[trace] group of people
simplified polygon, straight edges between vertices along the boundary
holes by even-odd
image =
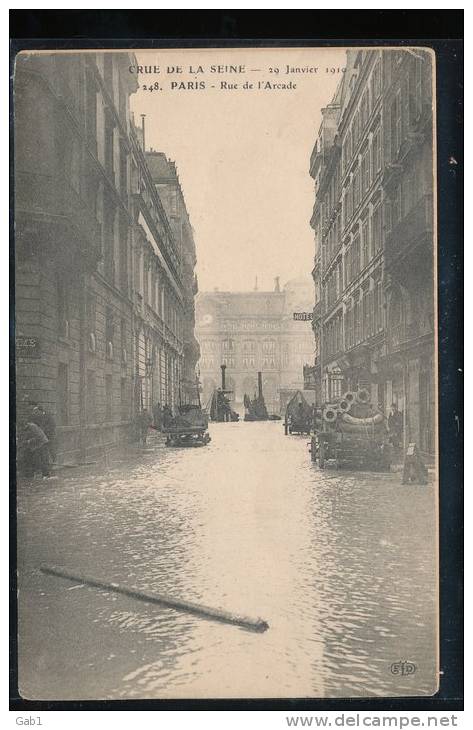
[[[165,429],[169,422],[174,417],[171,408],[167,405],[161,406],[159,402],[152,405],[152,413],[145,407],[138,413],[136,421],[139,440],[144,447],[146,444],[150,428],[159,431]]]
[[[29,402],[26,409],[26,414],[19,420],[18,449],[18,456],[19,468],[25,477],[30,478],[34,477],[36,473],[40,473],[44,477],[49,477],[51,473],[51,465],[55,462],[57,454],[56,449],[56,424],[53,416],[37,403]]]

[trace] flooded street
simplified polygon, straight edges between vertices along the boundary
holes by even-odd
[[[311,463],[306,437],[284,437],[282,422],[212,424],[210,446],[198,449],[166,449],[161,441],[151,442],[148,449],[101,472],[93,467],[63,470],[57,479],[20,483],[18,496],[20,651],[19,666],[20,691],[25,698],[50,699],[248,697],[327,697],[432,694],[435,690],[435,579],[436,551],[434,486],[401,486],[401,475],[322,471]],[[270,629],[262,635],[39,573],[41,563],[55,564],[106,580],[267,620]],[[391,665],[402,660],[413,662],[417,670],[411,675],[392,674]]]

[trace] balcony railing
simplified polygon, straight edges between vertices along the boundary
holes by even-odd
[[[414,206],[408,214],[397,224],[392,229],[387,236],[385,244],[385,261],[387,267],[392,266],[397,260],[397,259],[416,247],[417,244],[425,238],[432,235],[433,227],[433,218],[432,195],[428,194],[423,196]]]

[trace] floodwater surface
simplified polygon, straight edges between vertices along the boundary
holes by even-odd
[[[310,461],[306,437],[284,437],[281,422],[249,423],[212,424],[210,445],[199,449],[166,449],[159,439],[137,456],[115,462],[103,474],[93,468],[65,470],[58,479],[21,482],[18,489],[19,673],[21,695],[33,699],[70,699],[395,696],[433,694],[437,685],[436,644],[436,515],[434,486],[401,486],[401,475],[321,470]],[[41,563],[56,564],[100,579],[267,620],[270,629],[260,634],[40,573]],[[409,674],[391,665],[410,661]]]

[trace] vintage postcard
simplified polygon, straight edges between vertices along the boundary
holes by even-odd
[[[18,667],[20,696],[36,700],[203,698],[325,698],[432,696],[439,685],[438,596],[435,97],[435,54],[428,47],[370,47],[21,51],[14,65],[14,160],[16,403],[17,419]]]

